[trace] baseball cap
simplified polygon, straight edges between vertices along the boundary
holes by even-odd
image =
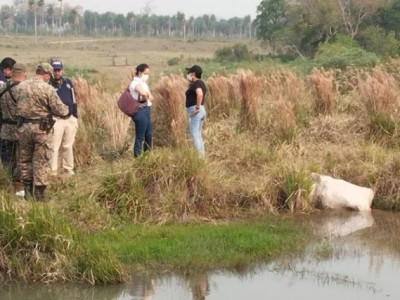
[[[14,74],[19,73],[23,73],[27,72],[27,69],[25,65],[21,63],[15,63],[12,69],[12,71]]]
[[[197,65],[193,65],[192,67],[188,68],[186,68],[186,69],[188,73],[193,73],[193,71],[196,75],[197,76],[201,76],[202,72],[202,68],[201,67]]]
[[[51,65],[52,66],[54,70],[61,70],[63,69],[63,65],[61,61],[62,60],[52,60]]]
[[[39,73],[46,73],[52,75],[50,76],[54,76],[53,69],[53,67],[48,63],[42,62],[44,63],[40,63],[37,67],[36,72]]]

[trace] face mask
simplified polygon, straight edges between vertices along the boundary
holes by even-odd
[[[192,76],[189,74],[187,74],[187,79],[188,81],[192,81]]]
[[[145,83],[148,79],[149,77],[149,75],[148,74],[143,74],[141,78]]]

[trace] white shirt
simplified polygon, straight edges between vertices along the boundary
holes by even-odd
[[[138,100],[139,96],[139,94],[135,89],[137,84],[140,84],[143,90],[146,92],[150,93],[150,90],[146,82],[145,82],[140,78],[136,76],[135,76],[129,86],[129,90],[131,94],[135,100]],[[152,104],[150,100],[147,101],[147,106],[151,106]]]

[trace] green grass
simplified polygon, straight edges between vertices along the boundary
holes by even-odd
[[[91,236],[92,241],[106,245],[110,252],[117,256],[120,260],[134,268],[154,268],[158,270],[178,270],[182,271],[191,269],[208,270],[217,268],[228,269],[242,268],[257,262],[266,261],[278,256],[293,253],[302,249],[305,241],[303,231],[298,230],[290,223],[283,221],[268,221],[249,222],[212,225],[177,225],[149,226],[127,224],[116,229],[96,233]]]
[[[47,282],[71,280],[88,282],[92,284],[101,283],[114,283],[124,281],[126,273],[117,259],[102,247],[97,248],[87,242],[80,230],[71,224],[60,211],[39,203],[26,203],[24,208],[13,206],[13,199],[6,194],[0,193],[0,274],[4,274],[6,280],[36,281]]]

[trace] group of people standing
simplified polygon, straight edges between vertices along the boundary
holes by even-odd
[[[133,151],[135,157],[141,155],[143,151],[150,151],[152,143],[152,124],[150,114],[150,107],[152,104],[153,97],[148,86],[147,81],[149,77],[150,69],[147,64],[139,64],[135,70],[135,75],[129,86],[130,93],[134,99],[139,102],[139,109],[132,118],[135,125],[135,139]],[[207,90],[206,86],[202,79],[202,68],[196,64],[191,67],[186,69],[189,85],[185,95],[186,97],[186,106],[189,123],[189,134],[192,140],[194,147],[202,158],[206,157],[204,143],[202,136],[202,129],[206,114],[204,103],[205,97]]]
[[[13,180],[16,196],[31,198],[38,201],[46,200],[44,193],[49,183],[47,174],[57,175],[59,164],[59,151],[62,150],[62,170],[69,175],[74,175],[74,166],[73,147],[78,126],[77,106],[72,82],[67,78],[63,77],[63,62],[57,58],[48,63],[42,63],[37,66],[34,77],[27,79],[27,69],[25,65],[7,56],[0,63],[0,135],[1,161]],[[133,98],[139,102],[139,109],[132,118],[135,125],[135,140],[133,148],[133,153],[136,158],[152,148],[152,125],[150,113],[153,97],[147,82],[151,68],[146,64],[139,64],[135,70],[135,75],[129,86],[129,90]],[[205,83],[201,80],[202,70],[200,66],[194,65],[187,69],[187,77],[189,84],[186,94],[186,106],[189,122],[189,133],[195,148],[201,157],[205,156],[204,144],[202,136],[202,128],[206,113],[204,106],[204,101],[207,90]]]
[[[10,62],[9,70],[5,72],[0,62],[0,73],[3,73],[5,78],[0,88],[1,138],[2,156],[2,163],[9,173],[14,183],[16,195],[41,201],[46,199],[44,193],[48,183],[48,175],[49,171],[56,175],[58,168],[58,153],[61,146],[62,149],[62,167],[70,175],[74,175],[73,145],[77,128],[77,109],[73,87],[71,81],[63,76],[63,63],[57,59],[53,60],[49,63],[42,63],[37,66],[34,77],[27,79],[27,69],[25,65],[10,58],[6,58],[2,60]]]

